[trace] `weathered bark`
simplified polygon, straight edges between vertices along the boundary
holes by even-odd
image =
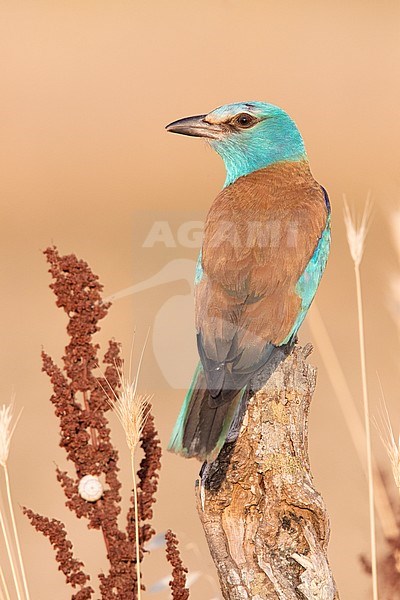
[[[196,489],[198,509],[212,556],[217,568],[224,600],[305,600],[333,600],[339,598],[327,559],[327,548],[329,537],[329,522],[325,506],[320,495],[313,487],[308,455],[308,412],[316,381],[316,369],[305,361],[311,350],[309,346],[305,348],[296,347],[291,354],[262,373],[252,385],[256,391],[250,400],[237,441],[225,445],[216,462],[204,467]]]

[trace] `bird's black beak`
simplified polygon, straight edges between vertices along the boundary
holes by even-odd
[[[191,136],[208,138],[211,139],[216,139],[220,138],[222,131],[221,125],[209,123],[205,119],[206,115],[199,115],[181,119],[171,123],[166,126],[166,130],[170,132]]]

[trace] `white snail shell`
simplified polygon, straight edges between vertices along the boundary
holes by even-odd
[[[85,475],[80,481],[78,487],[78,491],[80,496],[85,500],[90,502],[94,502],[101,498],[103,494],[103,488],[102,484],[97,476],[89,475]]]

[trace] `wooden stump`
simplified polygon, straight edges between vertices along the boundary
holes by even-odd
[[[198,511],[219,576],[221,588],[225,600],[299,600],[333,600],[339,598],[327,558],[327,549],[329,537],[329,521],[323,500],[313,486],[308,455],[308,412],[316,381],[316,369],[305,361],[312,347],[302,348],[296,346],[290,355],[272,365],[252,382],[252,388],[257,390],[250,399],[237,441],[225,444],[216,462],[204,466],[196,491]]]

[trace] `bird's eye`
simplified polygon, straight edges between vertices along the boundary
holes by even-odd
[[[240,128],[248,128],[254,125],[258,120],[257,118],[247,113],[241,113],[237,115],[236,115],[232,121],[232,124]]]

